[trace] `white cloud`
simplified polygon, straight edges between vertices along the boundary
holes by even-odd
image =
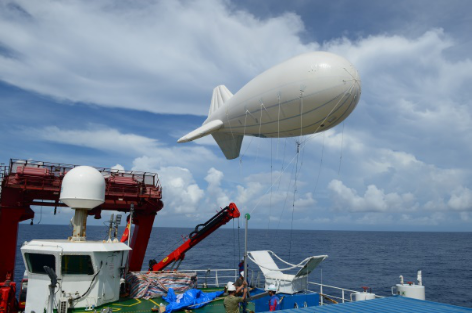
[[[347,187],[340,181],[334,179],[329,183],[328,188],[331,191],[333,204],[334,209],[342,211],[359,212],[393,212],[410,209],[412,208],[412,194],[408,194],[400,195],[396,193],[390,193],[386,194],[383,190],[378,189],[375,185],[369,185],[366,190],[363,196],[359,196],[355,190]]]
[[[204,196],[204,191],[196,184],[192,175],[188,169],[175,167],[162,167],[157,172],[159,173],[160,181],[163,187],[163,201],[166,205],[167,211],[171,211],[175,213],[195,213],[199,203]]]
[[[399,222],[403,224],[418,225],[422,225],[420,226],[427,225],[438,225],[447,222],[451,219],[444,214],[445,213],[440,212],[436,212],[429,215],[418,217],[407,214],[402,214],[400,219]]]
[[[401,36],[390,36],[384,35],[370,36],[354,41],[343,38],[330,41],[324,44],[322,48],[345,56],[358,68],[363,84],[363,91],[359,107],[354,114],[359,119],[351,121],[356,126],[378,130],[371,136],[390,141],[394,149],[421,149],[427,145],[431,148],[433,144],[458,147],[471,144],[471,55],[464,55],[464,59],[456,60],[449,59],[446,50],[456,48],[456,43],[441,29],[433,29],[416,38],[408,38]],[[363,109],[363,115],[357,113]]]
[[[208,162],[215,161],[217,158],[210,150],[204,147],[198,146],[183,145],[169,146],[162,144],[158,140],[130,133],[126,134],[121,132],[117,129],[106,127],[102,125],[90,125],[85,129],[65,129],[54,126],[50,126],[42,128],[26,128],[21,132],[29,137],[64,144],[92,148],[103,151],[138,157],[135,161],[145,168],[156,168],[157,165],[162,166],[172,165],[177,166],[186,166],[206,164]]]
[[[472,213],[471,211],[469,212],[460,212],[460,216],[461,220],[467,222],[467,223],[471,223],[472,221]]]
[[[355,219],[355,223],[362,225],[388,225],[393,223],[394,222],[393,217],[392,215],[382,215],[375,213],[365,213],[360,217]]]
[[[457,189],[453,191],[450,198],[447,203],[449,207],[453,209],[453,210],[462,211],[466,210],[471,211],[472,203],[472,192],[470,189],[462,187],[458,187]]]
[[[297,35],[305,28],[299,16],[289,13],[266,19],[259,19],[247,12],[239,11],[233,12],[227,2],[214,0],[194,2],[174,1],[116,3],[108,0],[90,2],[74,1],[63,2],[49,1],[40,3],[20,0],[13,2],[3,2],[0,11],[0,36],[4,47],[11,53],[7,56],[0,56],[0,79],[19,87],[68,101],[91,103],[113,107],[121,107],[163,113],[188,113],[206,115],[210,101],[212,88],[223,83],[240,88],[252,77],[272,65],[293,55],[316,49],[318,45],[314,43],[303,44]]]
[[[313,197],[312,193],[308,192],[307,192],[299,198],[294,202],[295,210],[298,211],[305,211],[314,207],[316,203],[316,201]]]
[[[126,169],[122,166],[123,165],[117,164],[116,165],[111,167],[112,170],[123,171]]]
[[[151,149],[158,149],[158,142],[157,140],[133,134],[122,134],[119,130],[106,127],[99,125],[89,125],[88,129],[61,129],[55,126],[51,126],[38,129],[36,128],[27,128],[23,130],[23,133],[35,138],[58,143],[94,148],[100,150],[118,152],[124,154],[136,154],[145,153]]]
[[[228,206],[231,201],[229,196],[229,192],[222,189],[221,183],[224,178],[223,172],[219,171],[212,167],[208,171],[208,173],[205,179],[208,183],[207,192],[207,197],[213,200],[207,202],[209,206],[213,205],[213,206],[217,205],[222,207]]]
[[[250,202],[253,198],[261,194],[261,191],[263,191],[263,186],[261,183],[257,182],[249,182],[245,185],[247,186],[238,185],[237,187],[238,195],[237,200],[239,203],[246,204]]]

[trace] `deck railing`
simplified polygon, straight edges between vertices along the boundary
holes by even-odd
[[[65,173],[78,166],[77,165],[39,161],[19,159],[10,159],[10,165],[4,168],[9,172],[4,174],[12,174],[17,173],[18,170],[26,167],[31,168],[45,169],[51,176],[64,176]],[[160,188],[160,182],[157,174],[148,172],[134,171],[129,171],[100,167],[94,167],[106,178],[112,177],[115,178],[129,178],[139,183]]]
[[[2,187],[2,183],[5,176],[6,174],[7,176],[7,172],[9,169],[9,167],[4,165],[3,163],[0,163],[0,198],[1,200]]]
[[[235,282],[238,277],[237,270],[233,269],[218,269],[196,270],[187,270],[181,269],[178,271],[183,273],[190,272],[197,273],[199,278],[198,282],[198,286],[206,288],[211,287],[221,287],[226,286],[227,282],[231,281]]]
[[[309,292],[317,292],[321,295],[320,300],[320,305],[329,304],[334,304],[333,300],[334,301],[343,303],[348,302],[353,302],[352,295],[361,291],[357,291],[345,288],[338,287],[309,281],[308,283],[310,289],[310,285],[319,286],[318,291],[308,289]],[[330,293],[325,293],[324,288],[330,290]],[[383,298],[385,297],[376,295],[375,298]],[[332,303],[324,303],[324,299],[325,299]]]
[[[184,273],[197,273],[198,277],[198,288],[224,287],[229,282],[235,282],[239,275],[238,270],[234,269],[206,269],[199,270],[181,269],[177,272]],[[308,281],[308,287],[307,292],[318,292],[320,295],[320,305],[329,305],[338,303],[353,302],[353,295],[359,291],[324,284]],[[249,284],[251,287],[264,288],[264,277],[261,272],[248,269]],[[383,298],[385,297],[376,295],[375,298]],[[314,290],[310,290],[312,285]]]
[[[359,291],[324,284],[308,281],[308,292],[318,292],[320,295],[320,305],[326,305],[338,303],[353,302],[353,295]],[[193,272],[197,273],[199,278],[198,285],[200,287],[223,287],[230,281],[235,282],[239,275],[237,270],[233,269],[218,269],[196,270],[181,270],[178,272]],[[248,270],[249,284],[251,287],[264,288],[264,277],[260,271]],[[376,295],[375,298],[383,298],[383,296]],[[313,285],[314,290],[310,290]]]
[[[179,269],[178,272],[181,273],[197,273],[198,277],[198,287],[206,288],[213,287],[225,287],[228,282],[235,282],[239,276],[238,270],[234,269],[203,269],[199,270],[183,269]],[[257,287],[254,283],[256,280],[253,270],[248,270],[249,282],[250,286]],[[144,271],[141,273],[148,273],[148,271]]]

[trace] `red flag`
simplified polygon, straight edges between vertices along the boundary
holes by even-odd
[[[127,219],[128,221],[128,222],[123,234],[121,238],[120,242],[124,242],[128,240],[129,235],[131,226],[130,223],[130,218],[129,215]]]

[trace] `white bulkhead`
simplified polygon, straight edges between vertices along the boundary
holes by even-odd
[[[375,295],[376,296],[374,293],[364,292],[356,292],[355,295],[355,301],[362,301],[375,299]]]
[[[406,285],[404,282],[404,278],[401,274],[400,279],[400,284],[396,284],[396,293],[393,292],[394,287],[392,287],[392,294],[396,294],[398,295],[407,297],[421,300],[425,300],[425,286],[423,286],[422,281],[422,272],[420,269],[417,273],[417,279],[418,283],[417,285],[412,282],[408,282]]]
[[[68,308],[82,308],[102,305],[119,299],[120,279],[124,270],[130,248],[122,243],[112,243],[91,241],[83,242],[73,242],[66,240],[33,240],[23,245],[21,251],[26,267],[28,278],[28,289],[25,312],[42,312],[48,308],[50,279],[43,267],[48,266],[56,273],[58,282],[55,291],[54,306],[58,307],[60,301],[67,301]]]
[[[397,292],[398,295],[421,300],[425,300],[425,286],[410,284],[396,284]]]

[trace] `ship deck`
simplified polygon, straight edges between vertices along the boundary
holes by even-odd
[[[395,295],[393,296],[364,301],[350,302],[349,303],[333,304],[303,308],[282,310],[285,313],[317,313],[321,312],[334,313],[343,313],[364,312],[368,313],[372,312],[395,313],[451,313],[459,313],[472,312],[471,308],[457,306],[441,303],[424,300],[419,300]],[[263,313],[270,313],[268,312],[260,312]]]
[[[138,313],[151,312],[151,308],[158,307],[161,303],[167,306],[167,302],[160,297],[150,299],[137,299],[123,298],[116,302],[107,304],[96,308],[97,312],[107,308],[111,308],[113,312],[134,313]],[[223,304],[224,297],[219,297],[214,300],[203,307],[196,309],[189,308],[184,310],[178,311],[177,312],[209,313],[224,313],[225,311]],[[82,308],[80,309],[72,309],[67,312],[82,313],[89,313],[94,311],[86,310]],[[223,290],[223,288],[208,288],[200,290],[207,292],[211,292]],[[254,311],[254,303],[248,303],[247,310],[250,311]]]
[[[399,296],[394,296],[390,297],[382,298],[367,301],[363,301],[332,305],[334,304],[296,309],[281,310],[286,313],[307,313],[330,312],[336,313],[361,312],[394,312],[392,313],[413,312],[433,313],[436,312],[472,312],[471,308],[462,307],[446,304],[422,300],[418,300]],[[122,299],[117,302],[109,304],[96,308],[97,312],[107,308],[111,308],[113,312],[128,312],[139,313],[150,312],[153,307],[159,307],[160,303],[167,304],[161,297],[151,299]],[[178,312],[209,313],[224,313],[223,300],[223,296],[216,299],[202,308],[194,309],[189,308]],[[83,313],[90,313],[90,310],[80,309],[73,309],[68,312]],[[248,302],[247,311],[255,311],[254,303]],[[222,290],[214,288],[204,290],[208,292]]]

